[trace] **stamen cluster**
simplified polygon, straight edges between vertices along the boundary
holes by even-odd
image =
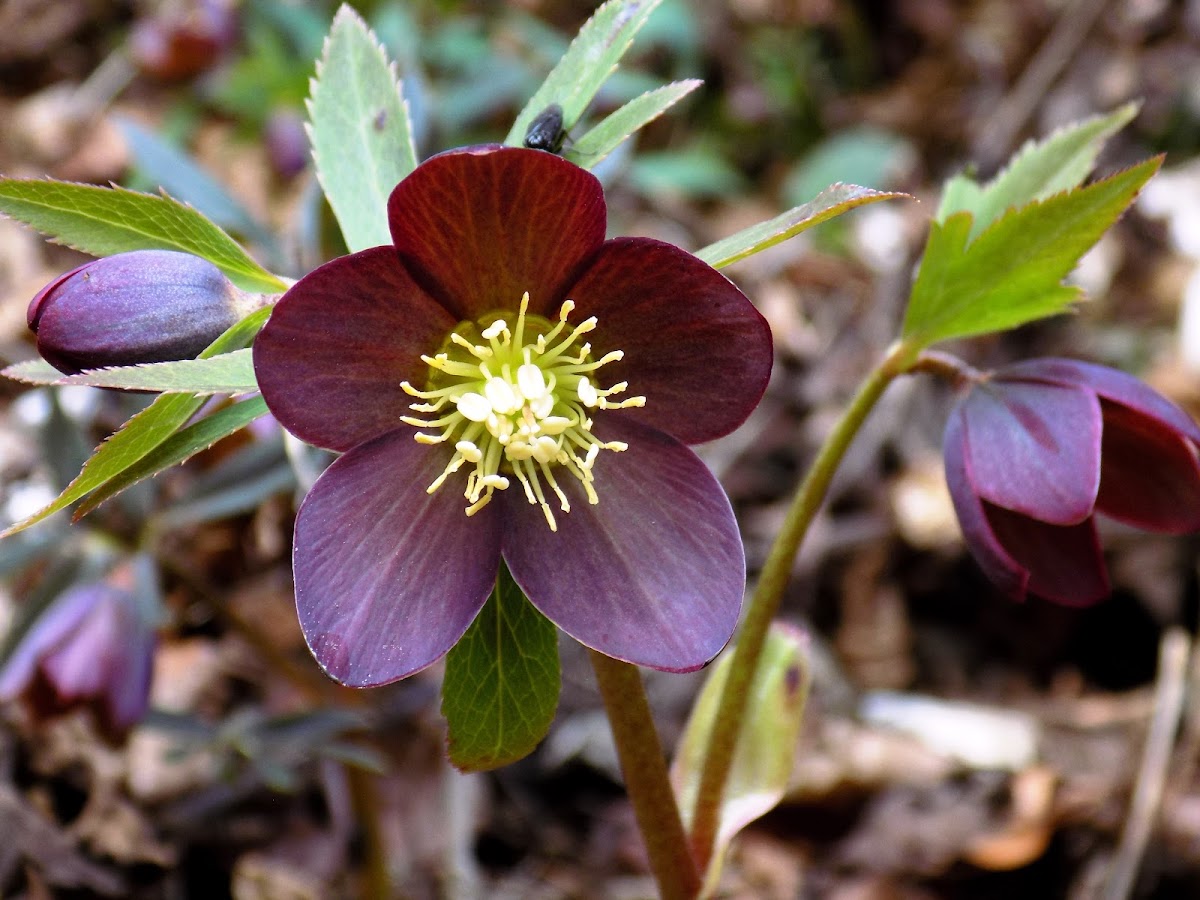
[[[496,317],[479,332],[483,342],[472,342],[458,329],[448,337],[453,347],[422,359],[432,370],[429,388],[421,391],[406,381],[400,385],[405,392],[424,401],[410,405],[414,412],[428,414],[451,410],[434,419],[404,416],[401,421],[419,428],[438,429],[436,434],[419,431],[414,438],[420,444],[439,444],[456,437],[454,456],[426,491],[432,493],[465,464],[473,464],[464,493],[469,517],[487,505],[495,491],[507,489],[513,477],[521,484],[529,503],[541,506],[551,531],[558,529],[542,482],[556,495],[562,512],[570,512],[570,502],[556,479],[554,469],[562,467],[580,482],[591,504],[598,503],[592,468],[600,450],[625,451],[628,445],[620,441],[600,441],[593,433],[589,410],[644,406],[646,397],[638,396],[616,401],[608,399],[627,390],[627,381],[602,390],[592,382],[595,371],[624,357],[619,349],[592,360],[590,344],[578,340],[596,328],[597,320],[591,316],[563,336],[574,301],[566,299],[553,326],[528,315],[529,294],[523,295],[514,329],[504,318]]]

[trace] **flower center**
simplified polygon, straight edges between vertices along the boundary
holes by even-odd
[[[422,401],[411,405],[413,411],[426,414],[447,412],[436,418],[401,417],[402,422],[439,433],[417,432],[414,440],[427,445],[456,439],[454,456],[427,490],[431,494],[466,463],[473,466],[465,484],[468,517],[488,504],[494,491],[507,489],[513,477],[521,484],[529,503],[541,506],[551,531],[557,530],[546,487],[557,497],[561,511],[570,512],[570,504],[554,475],[559,467],[580,481],[590,503],[598,503],[592,469],[600,450],[624,451],[625,442],[597,440],[588,410],[644,406],[645,398],[608,399],[627,390],[626,381],[601,390],[591,381],[595,372],[606,364],[624,358],[620,350],[592,360],[590,345],[579,338],[596,328],[597,320],[591,316],[564,335],[574,302],[566,299],[554,324],[527,314],[529,295],[524,293],[514,329],[498,316],[478,330],[479,344],[468,339],[461,331],[475,329],[473,322],[450,333],[448,350],[421,359],[432,369],[429,390],[418,390],[406,381],[401,389]]]

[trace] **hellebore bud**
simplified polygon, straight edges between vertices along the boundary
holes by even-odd
[[[67,273],[45,287],[31,301],[27,315],[29,327],[36,334],[38,351],[45,360],[64,373],[74,374],[86,369],[194,358],[227,329],[263,303],[263,296],[241,292],[210,262],[183,252],[147,250],[128,252],[90,262]]]
[[[154,623],[146,617],[133,590],[118,583],[119,577],[107,582],[91,582],[76,586],[55,599],[25,631],[0,667],[0,702],[19,700],[36,723],[79,709],[91,711],[102,734],[115,744],[144,716],[148,706],[156,638]]]

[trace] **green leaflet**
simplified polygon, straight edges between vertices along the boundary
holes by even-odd
[[[394,66],[371,30],[349,5],[343,5],[336,14],[311,86],[308,108],[311,122],[310,135],[317,174],[351,252],[391,243],[386,201],[394,187],[417,166],[408,112]]]
[[[1018,150],[999,174],[984,186],[963,173],[947,181],[935,219],[940,224],[956,212],[970,212],[975,219],[969,237],[972,241],[1006,209],[1021,206],[1079,186],[1091,171],[1105,142],[1137,114],[1138,105],[1130,103],[1105,116],[1096,116],[1062,128],[1041,141],[1029,141]]]
[[[547,733],[556,711],[560,681],[560,669],[555,626],[531,605],[502,564],[497,584],[482,610],[463,637],[448,653],[443,684],[442,710],[449,727],[449,754],[451,762],[462,771],[490,770],[515,761],[529,754]]]
[[[505,140],[506,145],[521,146],[529,124],[551,103],[558,103],[563,109],[565,127],[569,129],[577,122],[600,88],[611,74],[639,31],[661,0],[607,0],[582,27],[564,55],[518,116]]]
[[[190,253],[210,261],[242,290],[281,294],[287,287],[281,280],[257,264],[231,237],[193,208],[164,195],[143,194],[118,187],[109,188],[61,181],[0,178],[0,211],[75,249],[100,257],[136,250],[161,249]]]
[[[914,352],[940,341],[1006,330],[1065,311],[1079,298],[1079,289],[1062,283],[1081,258],[1129,206],[1142,186],[1159,168],[1162,157],[1156,157],[1102,180],[1006,212],[972,241],[973,220],[970,212],[957,212],[943,222],[934,221],[905,316],[902,336]]]
[[[724,267],[784,241],[803,231],[857,207],[883,200],[910,196],[902,193],[877,191],[873,189],[849,184],[835,184],[823,191],[811,201],[764,222],[749,227],[700,250],[694,255],[716,268]]]

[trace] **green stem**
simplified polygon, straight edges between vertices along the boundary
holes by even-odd
[[[614,738],[626,786],[663,900],[693,900],[701,887],[698,870],[689,853],[687,840],[669,778],[665,759],[637,666],[589,651]]]
[[[838,423],[824,443],[793,500],[785,520],[765,562],[739,632],[705,756],[691,822],[690,842],[693,856],[702,871],[706,871],[712,856],[720,817],[721,803],[746,711],[746,703],[771,622],[777,614],[798,548],[822,503],[843,456],[868,415],[888,385],[898,375],[908,370],[916,359],[913,351],[904,344],[895,344],[861,385]]]

